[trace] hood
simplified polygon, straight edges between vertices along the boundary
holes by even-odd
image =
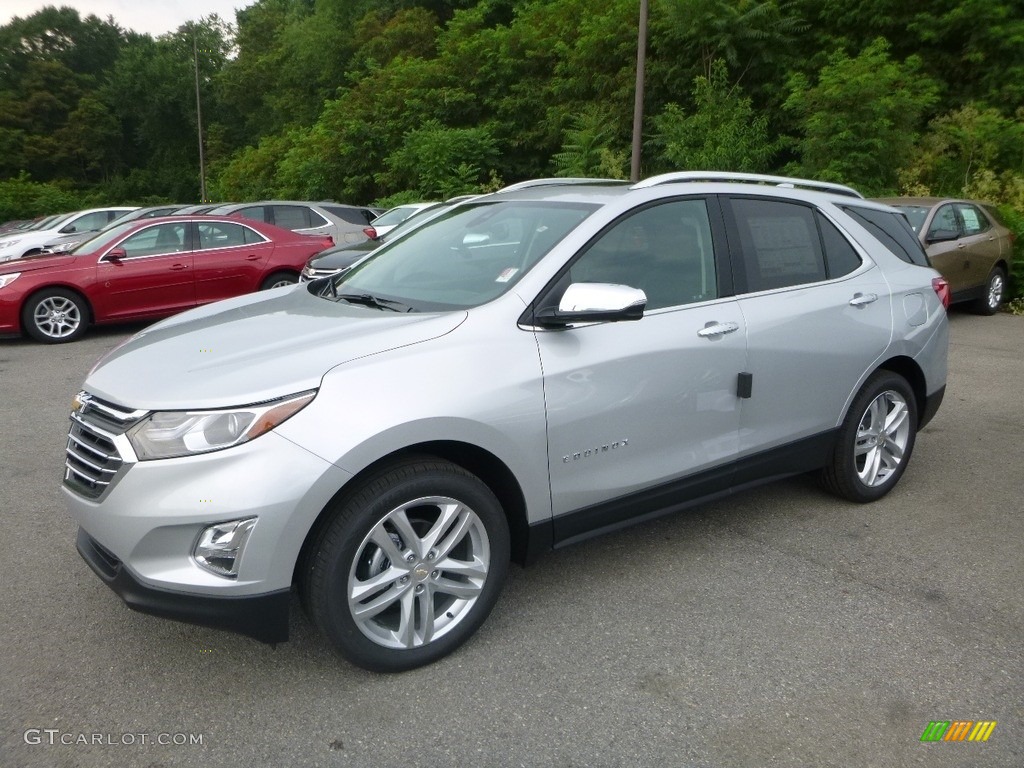
[[[15,272],[23,273],[45,268],[60,269],[68,267],[74,262],[76,257],[68,254],[41,254],[37,255],[11,258],[7,260],[0,259],[0,274],[7,274]]]
[[[110,352],[96,364],[86,380],[86,389],[97,396],[131,408],[158,410],[213,408],[251,404],[315,388],[329,370],[348,361],[444,336],[460,325],[468,314],[464,311],[440,313],[399,313],[325,300],[310,293],[304,285],[246,295],[185,312],[146,329]]]

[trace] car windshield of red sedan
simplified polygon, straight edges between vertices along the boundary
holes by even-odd
[[[331,279],[321,294],[324,298],[401,311],[439,311],[471,308],[488,302],[507,291],[549,251],[598,207],[581,203],[566,203],[502,201],[456,207],[392,243],[380,248],[350,271]]]
[[[91,253],[105,249],[109,245],[124,235],[124,234],[141,223],[138,221],[131,221],[109,228],[98,233],[93,237],[83,242],[69,252],[73,255],[87,253]]]

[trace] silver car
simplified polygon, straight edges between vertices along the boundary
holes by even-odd
[[[537,182],[464,202],[337,276],[208,305],[153,325],[112,351],[91,370],[71,413],[63,491],[80,528],[77,547],[90,566],[132,609],[239,632],[269,643],[286,640],[293,590],[332,646],[347,660],[371,670],[399,671],[432,662],[454,650],[482,624],[498,598],[510,561],[526,564],[544,552],[783,476],[816,471],[829,490],[856,503],[876,500],[893,489],[910,461],[917,433],[938,409],[946,384],[948,285],[928,263],[903,214],[843,187],[792,178],[680,172],[629,184]]]

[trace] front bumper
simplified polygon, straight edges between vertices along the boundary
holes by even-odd
[[[265,643],[287,642],[290,596],[289,589],[258,595],[235,597],[215,597],[173,592],[146,586],[133,577],[124,564],[80,528],[77,539],[77,549],[88,565],[131,609],[144,613],[242,634]]]

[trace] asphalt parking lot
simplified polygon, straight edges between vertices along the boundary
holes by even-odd
[[[514,567],[502,598],[485,627],[458,653],[432,666],[400,675],[372,675],[337,660],[298,609],[292,619],[292,641],[272,649],[249,639],[132,613],[93,575],[74,549],[75,530],[59,490],[69,403],[94,360],[136,328],[94,331],[78,344],[48,347],[21,340],[0,340],[0,645],[0,768],[28,766],[696,766],[1002,766],[1020,768],[1024,760],[1024,317],[976,317],[956,310],[951,315],[950,379],[945,404],[919,438],[909,469],[896,490],[877,504],[861,506],[835,500],[801,477],[551,554],[526,571]],[[997,721],[987,742],[921,742],[929,721]]]

